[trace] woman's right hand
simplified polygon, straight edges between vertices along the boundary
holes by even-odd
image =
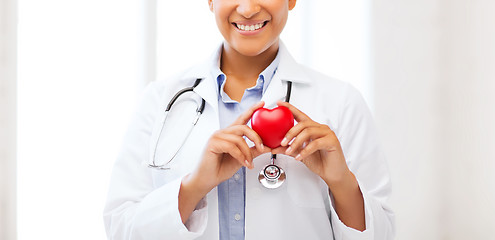
[[[196,206],[203,197],[215,187],[232,176],[243,166],[253,169],[253,159],[260,155],[271,151],[270,148],[263,146],[261,138],[256,132],[246,125],[250,119],[254,111],[264,106],[264,101],[254,105],[240,116],[227,128],[216,131],[210,138],[208,142],[201,161],[194,171],[182,179],[181,186],[179,192],[179,210],[183,223],[185,223]],[[246,137],[256,144],[250,148],[247,144],[244,137]]]
[[[264,106],[264,102],[259,102],[242,114],[227,128],[216,131],[211,137],[208,142],[202,159],[198,167],[189,175],[189,179],[195,182],[202,192],[208,192],[222,182],[230,178],[243,166],[253,169],[253,159],[263,153],[270,152],[270,148],[263,146],[261,138],[256,132],[246,125],[250,119],[254,111]],[[256,145],[250,148],[246,142],[244,136],[251,140]]]

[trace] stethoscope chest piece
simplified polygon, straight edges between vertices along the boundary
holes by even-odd
[[[286,179],[286,175],[283,169],[273,163],[276,158],[276,155],[274,154],[271,159],[271,164],[268,165],[263,168],[260,172],[258,178],[259,182],[265,187],[270,189],[274,189],[279,187],[283,184]]]

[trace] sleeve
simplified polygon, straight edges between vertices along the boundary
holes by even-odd
[[[151,169],[147,165],[149,150],[150,138],[156,118],[160,113],[159,108],[161,99],[154,82],[146,88],[135,115],[131,122],[123,141],[121,150],[113,167],[108,194],[103,216],[108,239],[144,239],[148,240],[157,239],[193,239],[201,235],[205,230],[207,219],[207,204],[205,198],[200,202],[185,225],[182,222],[178,208],[178,195],[182,177],[171,181],[158,188],[154,187]]]
[[[395,232],[395,224],[394,215],[388,203],[388,200],[391,194],[391,182],[388,168],[384,154],[381,149],[378,136],[372,116],[364,100],[359,92],[348,84],[344,107],[342,109],[339,129],[336,134],[341,144],[349,169],[353,172],[357,179],[364,201],[366,230],[362,232],[346,226],[339,218],[333,206],[331,208],[331,221],[336,240],[389,240],[394,238]]]

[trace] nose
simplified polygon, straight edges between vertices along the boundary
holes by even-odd
[[[240,14],[244,17],[249,19],[250,18],[254,16],[258,13],[260,12],[261,8],[258,2],[258,0],[240,0],[236,10]]]

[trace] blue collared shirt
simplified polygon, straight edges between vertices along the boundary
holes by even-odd
[[[218,199],[220,240],[229,240],[244,239],[245,233],[245,199],[246,189],[245,174],[246,170],[243,166],[234,176],[218,185]],[[245,90],[244,94],[240,102],[234,101],[225,93],[224,89],[225,83],[227,79],[225,74],[221,71],[218,64],[212,71],[213,76],[216,77],[218,84],[218,99],[220,126],[222,128],[226,128],[239,117],[239,115],[246,111],[253,105],[261,101],[262,97],[275,73],[279,63],[279,53],[274,60],[259,76],[255,86]]]

